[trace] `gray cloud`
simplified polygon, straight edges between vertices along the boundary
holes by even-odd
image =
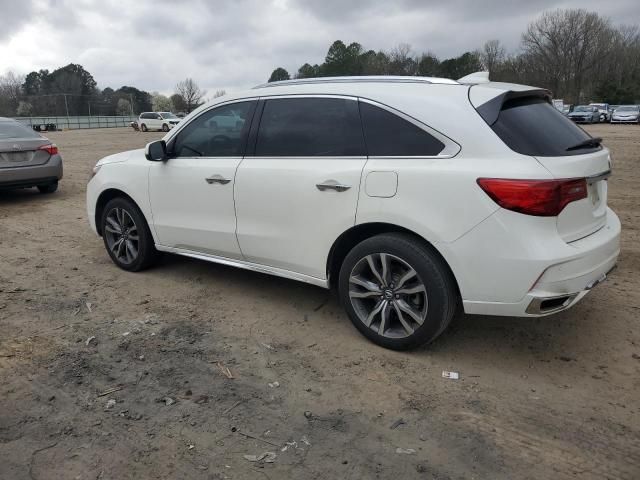
[[[17,31],[30,21],[34,11],[33,1],[25,0],[18,2],[11,0],[0,0],[0,12],[2,12],[2,25],[0,29],[0,42],[6,41],[11,35]]]
[[[122,2],[118,0],[23,0],[19,2],[0,0],[0,9],[3,13],[3,28],[0,32],[0,72],[11,69],[22,73],[41,68],[55,68],[71,62],[82,64],[93,74],[100,87],[132,85],[151,91],[171,92],[176,82],[190,75],[211,93],[219,88],[231,89],[251,86],[265,81],[275,67],[282,66],[293,73],[303,62],[321,63],[330,44],[337,39],[349,42],[357,41],[367,48],[388,50],[400,43],[410,43],[416,53],[428,50],[444,58],[477,48],[490,39],[500,39],[509,49],[516,49],[526,25],[545,10],[557,8],[584,8],[609,17],[615,23],[640,24],[640,5],[637,0],[618,0],[604,3],[600,0],[452,0],[447,2],[423,0],[370,1],[359,0],[222,0],[214,2],[205,0],[139,0],[135,2]]]

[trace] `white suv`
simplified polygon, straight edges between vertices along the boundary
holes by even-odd
[[[167,132],[178,124],[181,120],[176,115],[170,112],[144,112],[139,115],[138,123],[139,129],[144,132],[151,130],[159,130]]]
[[[364,77],[309,79],[273,83],[201,106],[162,139],[137,150],[110,156],[98,161],[87,189],[88,217],[114,262],[124,270],[139,271],[151,265],[160,250],[302,281],[326,288],[335,288],[354,325],[369,339],[387,348],[407,349],[433,340],[446,328],[458,307],[471,314],[539,316],[561,311],[575,304],[614,267],[619,253],[620,221],[607,206],[607,179],[611,168],[609,151],[551,106],[548,91],[521,85],[494,83],[475,75],[472,84],[443,79],[411,77]]]

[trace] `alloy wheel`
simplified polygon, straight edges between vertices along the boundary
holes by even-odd
[[[138,229],[130,213],[122,208],[117,207],[110,210],[106,218],[106,222],[104,228],[104,233],[108,247],[114,257],[120,262],[126,265],[133,263],[138,257],[139,249],[139,238]]]
[[[425,321],[428,309],[428,297],[426,288],[415,269],[399,257],[385,253],[375,253],[365,256],[356,263],[349,276],[349,297],[354,310],[363,324],[380,335],[389,338],[402,338],[412,335]]]

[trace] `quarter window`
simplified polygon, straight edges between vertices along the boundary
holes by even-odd
[[[439,140],[421,128],[388,111],[365,102],[360,102],[360,110],[366,140],[368,156],[437,156],[446,146]]]
[[[243,156],[244,148],[252,113],[255,107],[255,101],[246,101],[223,106],[210,110],[202,114],[185,126],[178,134],[172,149],[173,157],[195,157],[199,156],[212,157]]]
[[[356,100],[333,98],[286,98],[284,99],[271,99],[266,101],[261,119],[256,145],[256,156],[364,156],[365,152],[362,131],[358,111],[358,106]]]

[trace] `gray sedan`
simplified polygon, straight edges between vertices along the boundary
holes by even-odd
[[[600,113],[597,107],[589,105],[582,105],[580,106],[576,106],[573,111],[568,114],[567,117],[577,123],[600,123]]]
[[[52,193],[57,190],[58,182],[62,177],[63,173],[62,159],[58,152],[58,147],[48,139],[40,135],[28,127],[14,120],[0,117],[0,189],[37,187],[41,193]]]
[[[623,105],[615,109],[611,118],[611,123],[640,123],[640,107],[637,105]]]

